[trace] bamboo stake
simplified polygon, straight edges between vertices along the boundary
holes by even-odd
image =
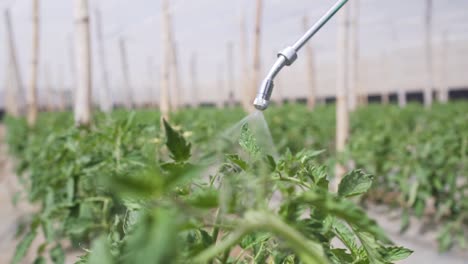
[[[192,105],[193,107],[197,107],[199,102],[198,101],[198,92],[199,88],[198,87],[197,68],[197,58],[195,53],[193,53],[191,58],[190,67],[191,78],[192,98]]]
[[[12,76],[10,80],[10,89],[9,91],[11,100],[9,104],[9,111],[12,116],[18,116],[21,111],[20,103],[19,102],[20,94],[22,94],[23,84],[19,67],[17,55],[16,50],[16,44],[14,39],[14,35],[12,26],[10,13],[8,9],[5,9],[5,22],[7,33],[7,39],[9,54],[9,66],[7,66],[12,68],[10,72]]]
[[[348,139],[349,129],[348,94],[347,94],[349,87],[348,71],[349,66],[348,62],[349,54],[349,9],[346,5],[339,14],[338,29],[338,64],[336,96],[336,118],[337,122],[336,129],[336,153],[339,155],[345,151],[346,144]],[[338,186],[345,173],[345,166],[337,162],[335,169],[336,177],[333,187],[336,191]]]
[[[241,102],[244,109],[247,110],[250,104],[250,100],[252,100],[250,97],[250,73],[248,69],[248,42],[247,31],[246,18],[244,14],[240,20],[240,44],[241,62],[242,84],[242,97]]]
[[[44,86],[43,88],[45,96],[45,110],[48,112],[52,112],[54,109],[54,96],[55,96],[54,92],[54,88],[51,81],[50,69],[48,64],[44,64],[42,68],[44,69],[44,73],[43,77],[44,82]]]
[[[77,82],[76,83],[77,75],[76,65],[75,56],[75,52],[73,43],[74,43],[72,38],[70,35],[68,38],[69,45],[68,46],[68,54],[69,66],[70,76],[71,86],[70,88],[72,99],[76,97],[75,95]],[[71,99],[70,104],[74,101],[72,100]]]
[[[155,83],[154,76],[155,73],[154,68],[154,64],[153,59],[152,57],[148,57],[147,62],[147,70],[148,78],[147,83],[148,81],[147,88],[147,96],[145,104],[147,104],[147,106],[152,107],[153,105],[154,91],[152,90],[156,89],[154,87]]]
[[[32,17],[33,26],[32,31],[32,49],[30,67],[30,77],[29,84],[27,92],[27,117],[28,125],[31,127],[35,125],[37,120],[37,82],[38,76],[39,54],[39,18],[40,14],[39,7],[39,0],[33,0]]]
[[[11,67],[11,62],[9,62],[6,67],[7,71],[6,72],[5,88],[6,86],[5,97],[5,109],[7,113],[14,117],[20,116],[19,115],[19,110],[18,112],[17,102],[18,100],[16,94],[16,89],[14,79],[14,74],[13,67]]]
[[[66,108],[66,101],[65,92],[64,77],[63,68],[61,65],[58,69],[58,83],[57,88],[59,105],[58,106],[59,111],[63,112]]]
[[[124,104],[127,109],[132,109],[134,105],[134,101],[132,89],[130,79],[130,75],[128,61],[126,45],[125,39],[122,36],[119,41],[120,54],[121,58],[121,63],[123,78],[124,89],[126,97],[124,100]]]
[[[170,106],[169,89],[169,84],[170,78],[169,74],[170,54],[170,47],[169,22],[170,18],[168,10],[169,6],[168,0],[162,0],[162,10],[161,8],[162,16],[161,40],[162,48],[162,52],[161,56],[162,60],[161,69],[161,79],[160,102],[160,109],[162,117],[167,120],[169,119]]]
[[[380,82],[383,89],[382,97],[382,101],[381,99],[383,105],[388,105],[390,100],[389,93],[389,87],[390,81],[388,69],[388,57],[386,53],[382,53],[380,64],[382,76]]]
[[[234,107],[235,103],[234,92],[235,83],[234,85],[234,67],[233,50],[233,46],[232,42],[228,42],[227,45],[227,79],[228,99],[228,105],[232,107]]]
[[[449,98],[448,91],[449,93],[448,80],[448,52],[449,48],[447,32],[444,32],[442,37],[441,50],[441,61],[440,66],[441,64],[440,71],[440,85],[438,95],[438,99],[440,103],[447,103]]]
[[[432,46],[432,7],[433,3],[432,0],[426,0],[426,5],[425,38],[426,66],[427,82],[424,91],[424,105],[429,108],[432,104],[433,97],[432,93],[433,85],[433,69]]]
[[[308,90],[307,106],[309,110],[313,110],[316,104],[316,86],[315,73],[314,56],[314,52],[313,47],[309,44],[304,46],[306,53],[307,61],[306,59],[307,67],[307,73],[309,85]],[[310,28],[307,16],[304,16],[303,21],[303,29],[305,33]]]
[[[171,45],[171,61],[170,65],[171,69],[170,71],[171,89],[172,93],[171,98],[173,99],[172,103],[173,107],[173,110],[179,110],[183,101],[182,98],[181,87],[178,63],[178,52],[177,45],[173,37],[174,37],[172,31],[172,27],[170,27]]]
[[[75,124],[78,126],[89,126],[91,122],[91,109],[92,105],[91,102],[92,80],[91,55],[90,30],[89,25],[89,15],[88,0],[75,0],[75,15],[76,19],[75,23],[76,31],[76,52],[77,72],[75,102],[74,114],[75,116]]]
[[[103,38],[102,27],[102,19],[101,12],[97,9],[95,10],[96,24],[96,33],[98,49],[99,59],[101,70],[102,86],[99,93],[99,100],[100,110],[104,112],[109,113],[112,109],[112,101],[110,97],[111,95],[110,91],[109,78],[107,66],[107,60],[106,55]]]
[[[223,108],[224,106],[225,96],[225,92],[226,90],[224,86],[224,82],[223,73],[224,75],[223,65],[220,63],[217,68],[218,70],[218,77],[216,90],[218,91],[218,99],[216,100],[216,104],[217,108]]]
[[[255,110],[254,109],[250,101],[255,97],[259,83],[260,76],[261,72],[261,26],[263,6],[263,0],[256,0],[256,10],[255,29],[254,34],[253,61],[252,82],[249,95],[248,102],[248,106],[247,110],[251,111]]]
[[[350,46],[349,77],[349,83],[348,106],[350,111],[355,111],[357,106],[357,95],[360,90],[358,86],[359,82],[359,27],[358,21],[360,12],[360,5],[359,0],[355,0],[350,3],[350,10],[351,8],[350,17]]]

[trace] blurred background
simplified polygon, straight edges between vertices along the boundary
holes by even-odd
[[[350,7],[356,14],[356,32],[352,33],[358,40],[357,59],[358,90],[368,95],[371,100],[396,101],[398,91],[403,90],[409,100],[422,100],[423,87],[431,86],[435,90],[447,88],[450,98],[467,97],[468,77],[465,73],[468,68],[468,0],[411,0],[394,0],[390,1],[360,0],[357,7]],[[178,90],[179,104],[211,104],[233,100],[240,103],[253,59],[256,11],[256,1],[174,0],[169,3],[173,44],[176,55],[177,87],[172,86],[172,90]],[[96,104],[103,95],[103,66],[98,52],[105,52],[105,65],[109,81],[109,97],[115,106],[123,104],[130,88],[134,104],[158,104],[160,93],[160,76],[162,60],[161,33],[161,1],[135,0],[96,0],[89,3],[90,26],[92,46],[93,99]],[[40,28],[38,78],[38,102],[41,107],[64,100],[70,106],[76,79],[73,1],[47,0],[40,3]],[[332,101],[335,95],[337,64],[337,19],[333,18],[310,42],[313,53],[313,66],[314,84],[309,83],[307,53],[301,50],[297,64],[279,74],[273,96],[274,101],[307,99],[307,86],[315,85],[317,99]],[[28,67],[31,59],[32,25],[32,2],[25,0],[1,0],[2,20],[0,50],[0,98],[6,98],[8,88],[19,90],[24,89],[30,74]],[[287,1],[265,0],[262,7],[260,48],[262,76],[274,62],[276,52],[293,43],[305,30],[304,23],[311,25],[333,4],[335,0],[293,0]],[[9,13],[18,73],[13,70],[6,18],[7,9]],[[98,35],[102,31],[102,51]],[[0,107],[5,108],[5,100],[1,100]],[[122,58],[122,48],[126,54]]]

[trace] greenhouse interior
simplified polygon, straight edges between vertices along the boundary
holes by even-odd
[[[191,263],[232,264],[257,263],[280,264],[364,264],[419,263],[468,264],[468,0],[312,0],[130,0],[0,0],[3,21],[0,31],[0,264],[76,264]]]

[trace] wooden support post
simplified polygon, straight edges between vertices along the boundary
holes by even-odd
[[[30,75],[29,84],[26,97],[27,99],[27,117],[28,125],[31,127],[35,125],[37,120],[37,115],[38,111],[37,106],[37,84],[38,76],[39,54],[39,21],[40,11],[39,4],[39,0],[33,0],[32,9],[32,24],[33,22],[32,31],[32,49],[30,67]]]
[[[57,86],[58,102],[59,100],[58,106],[58,110],[62,112],[66,110],[66,99],[65,92],[64,75],[63,66],[61,65],[59,65],[59,67],[57,71],[58,75],[57,82],[56,88]]]
[[[153,98],[154,100],[155,88],[155,77],[154,79],[155,72],[155,68],[153,59],[150,55],[147,60],[147,71],[148,77],[146,91],[145,103],[147,107],[152,107],[154,103]]]
[[[247,27],[246,18],[244,14],[240,20],[240,52],[241,66],[242,92],[241,101],[243,108],[247,111],[251,102],[252,98],[250,98],[250,77],[248,57],[248,42]]]
[[[119,45],[120,51],[123,81],[124,87],[124,93],[126,97],[124,100],[125,107],[128,109],[132,109],[134,106],[134,101],[132,89],[130,79],[130,74],[129,70],[127,52],[125,40],[122,36],[119,41]]]
[[[438,95],[438,101],[441,103],[447,103],[449,99],[448,74],[448,53],[449,49],[448,36],[447,32],[444,32],[442,37],[441,48],[440,68],[439,73],[440,71],[440,81]]]
[[[191,81],[191,95],[192,97],[191,104],[193,107],[197,107],[199,102],[198,99],[198,90],[199,92],[197,73],[197,57],[195,53],[193,53],[191,57],[190,67]]]
[[[349,126],[348,97],[349,81],[348,76],[349,66],[348,62],[349,54],[349,7],[345,6],[339,14],[338,29],[338,68],[337,77],[336,100],[336,151],[337,155],[342,154],[345,150],[349,134]],[[337,190],[338,185],[343,177],[346,170],[344,165],[337,162],[335,170],[336,176],[332,189]]]
[[[161,67],[161,77],[160,100],[160,109],[162,118],[169,119],[170,106],[169,89],[170,75],[169,77],[170,54],[170,50],[171,42],[170,44],[169,26],[170,28],[169,22],[170,18],[169,13],[169,5],[168,0],[161,0],[162,8],[161,10],[162,14],[161,42],[162,48],[162,52],[161,56],[162,60]]]
[[[226,85],[228,92],[228,104],[231,108],[235,105],[234,90],[235,85],[234,82],[234,67],[233,50],[233,46],[232,42],[228,42],[227,45],[227,87]]]
[[[390,101],[390,94],[389,96],[391,82],[392,80],[391,76],[389,76],[389,58],[385,51],[381,56],[381,60],[379,64],[381,69],[381,73],[380,84],[381,88],[383,91],[381,97],[381,103],[384,105],[388,105]]]
[[[177,110],[181,107],[183,100],[182,98],[181,87],[179,71],[178,60],[178,52],[177,45],[173,37],[172,27],[170,27],[171,45],[171,57],[170,70],[171,90],[172,94],[171,94],[173,110]]]
[[[307,67],[308,87],[308,91],[307,106],[309,110],[313,110],[316,104],[316,82],[315,75],[314,54],[313,47],[309,44],[307,44],[303,47],[306,49],[306,53],[307,61],[306,59]],[[304,16],[303,21],[303,29],[305,33],[309,28],[310,27],[307,16]]]
[[[263,0],[256,0],[256,15],[255,22],[253,54],[252,82],[249,95],[249,99],[247,111],[253,111],[254,109],[251,101],[254,99],[259,85],[260,80],[261,68],[261,36],[263,4]]]
[[[68,53],[69,69],[71,86],[70,87],[70,95],[72,95],[72,97],[70,101],[70,105],[74,104],[73,103],[73,98],[76,98],[75,94],[76,90],[76,86],[77,82],[76,83],[77,75],[76,64],[75,55],[74,42],[71,35],[68,38],[69,43],[68,48]]]
[[[7,34],[7,39],[9,58],[9,63],[8,67],[12,69],[8,71],[11,75],[9,88],[11,88],[6,92],[9,94],[10,102],[7,104],[9,112],[12,116],[16,116],[20,115],[21,109],[21,105],[20,99],[23,92],[23,84],[19,65],[16,50],[16,44],[14,38],[13,28],[12,26],[10,13],[7,8],[5,11],[5,22]]]
[[[46,112],[50,112],[54,111],[55,107],[55,102],[54,98],[55,98],[54,88],[51,80],[51,76],[50,69],[48,64],[45,64],[41,67],[44,69],[43,72],[43,84],[44,82],[43,89],[43,94],[45,94],[44,99],[45,107]]]
[[[113,103],[112,102],[110,90],[108,70],[107,67],[106,51],[105,50],[102,29],[102,19],[101,12],[97,9],[95,10],[96,28],[96,33],[100,66],[101,70],[101,86],[99,90],[99,100],[100,110],[107,113],[111,111]]]
[[[223,108],[224,106],[226,96],[226,90],[224,86],[225,83],[223,78],[224,72],[222,63],[220,63],[217,68],[218,71],[217,76],[218,74],[217,85],[216,89],[218,92],[216,102],[217,109],[218,108]]]
[[[350,38],[349,43],[350,47],[349,68],[349,76],[348,99],[348,107],[351,112],[356,110],[357,106],[358,94],[360,90],[359,87],[359,23],[360,5],[359,0],[354,0],[349,3],[350,15]]]
[[[89,126],[91,122],[91,109],[92,105],[91,101],[92,81],[91,54],[90,29],[89,26],[89,13],[88,0],[75,0],[75,8],[76,46],[77,77],[76,82],[75,105],[74,109],[75,123],[78,126]]]
[[[426,72],[427,76],[424,92],[424,105],[429,108],[432,104],[433,98],[433,87],[434,89],[433,80],[433,73],[432,38],[432,10],[433,4],[432,0],[426,0],[425,36],[425,41],[426,63]]]

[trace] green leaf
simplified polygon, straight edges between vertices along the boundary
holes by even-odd
[[[50,254],[51,260],[52,260],[54,264],[64,264],[65,262],[65,254],[60,244],[57,245],[57,246],[52,249],[51,248]]]
[[[338,189],[338,195],[345,197],[349,197],[359,195],[367,192],[372,185],[372,182],[375,176],[365,173],[361,170],[354,170],[345,175],[345,176],[340,183]]]
[[[219,206],[219,202],[218,198],[219,194],[217,190],[213,188],[205,190],[201,190],[191,195],[187,202],[191,205],[195,207],[206,209],[215,208]]]
[[[240,133],[239,143],[242,148],[253,157],[258,157],[260,153],[260,148],[252,132],[249,128],[248,124],[244,124],[241,129],[241,135]]]
[[[30,232],[25,235],[25,236],[17,246],[16,249],[15,254],[12,261],[12,264],[16,264],[20,263],[22,259],[23,259],[31,245],[35,238],[37,234],[37,230],[31,230]]]
[[[187,142],[181,133],[173,129],[166,120],[163,119],[163,121],[166,133],[167,140],[166,145],[171,153],[171,158],[178,162],[185,162],[190,158],[191,144]]]
[[[237,155],[233,154],[229,154],[225,156],[228,158],[229,162],[230,161],[238,166],[243,170],[247,170],[248,166],[247,162],[246,162]]]
[[[111,253],[109,244],[105,236],[102,236],[93,242],[90,255],[89,256],[88,264],[111,264],[115,263],[114,259]]]
[[[44,257],[40,256],[38,257],[37,257],[33,263],[34,264],[47,264],[46,259]]]
[[[386,261],[391,262],[399,261],[405,259],[410,256],[413,252],[413,251],[403,247],[388,247],[384,250],[383,254]]]

